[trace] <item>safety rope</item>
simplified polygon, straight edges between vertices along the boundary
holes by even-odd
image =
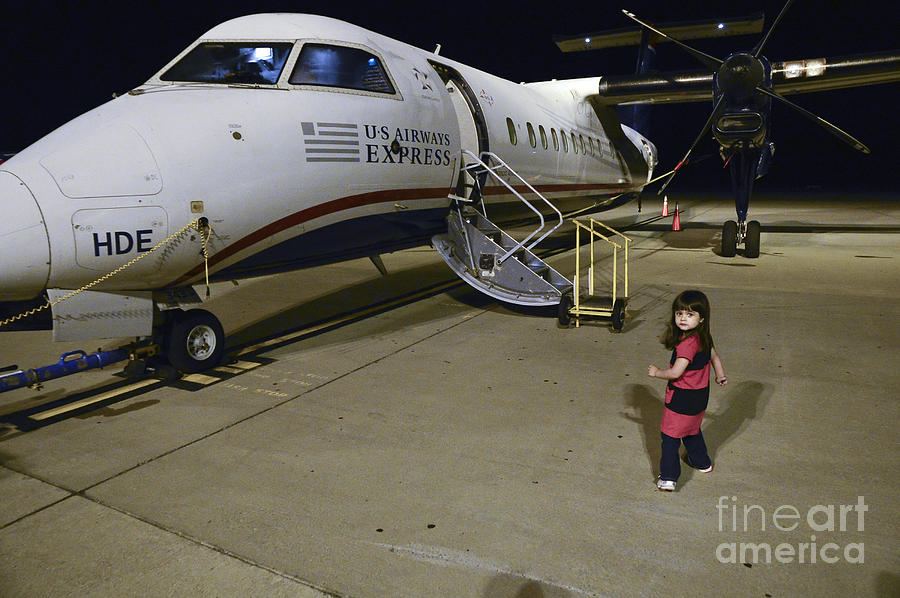
[[[0,327],[35,314],[45,309],[50,308],[87,290],[123,271],[164,246],[186,235],[192,227],[201,233],[203,240],[202,244],[203,248],[204,265],[206,270],[207,296],[209,296],[208,263],[208,257],[207,244],[210,232],[208,221],[204,218],[196,218],[149,250],[137,256],[128,262],[94,281],[53,301],[48,300],[45,304],[14,316],[0,322]]]
[[[211,232],[211,228],[208,223],[208,218],[203,217],[198,220],[198,230],[202,236],[202,252],[204,259],[204,265],[206,288],[206,298],[210,297],[209,277],[208,266],[208,243]]]

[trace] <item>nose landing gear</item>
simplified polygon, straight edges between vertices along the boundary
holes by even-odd
[[[214,367],[220,363],[225,349],[225,335],[222,325],[212,313],[201,309],[194,309],[186,311],[177,310],[173,313],[170,320],[165,326],[161,345],[164,349],[165,355],[172,366],[184,373],[195,373]]]

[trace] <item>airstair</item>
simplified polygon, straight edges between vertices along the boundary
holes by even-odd
[[[448,219],[448,232],[432,237],[432,244],[457,275],[474,288],[496,299],[520,305],[539,306],[558,305],[563,296],[572,292],[574,284],[532,252],[534,248],[564,222],[560,211],[494,153],[484,151],[480,157],[467,150],[463,150],[463,156],[468,165],[460,170],[460,186],[449,197],[453,203]],[[489,220],[483,197],[484,185],[489,176],[504,186],[539,218],[539,226],[524,239],[519,242]],[[558,222],[551,227],[539,210],[506,180],[515,180],[533,195],[552,209],[558,217]]]

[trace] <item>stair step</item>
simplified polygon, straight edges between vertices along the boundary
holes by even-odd
[[[514,257],[525,265],[530,267],[531,264],[529,262],[530,257],[526,249],[521,249],[512,255]]]
[[[530,265],[526,264],[528,267],[530,269],[536,274],[543,277],[547,273],[549,272],[550,268],[546,264],[542,263],[532,264]]]

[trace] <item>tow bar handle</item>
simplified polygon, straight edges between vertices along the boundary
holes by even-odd
[[[88,370],[100,368],[110,364],[128,359],[130,352],[126,349],[117,349],[106,351],[99,351],[89,355],[80,349],[62,354],[57,363],[42,367],[26,370],[18,370],[8,374],[0,375],[0,393],[27,386],[39,385],[43,382]]]

